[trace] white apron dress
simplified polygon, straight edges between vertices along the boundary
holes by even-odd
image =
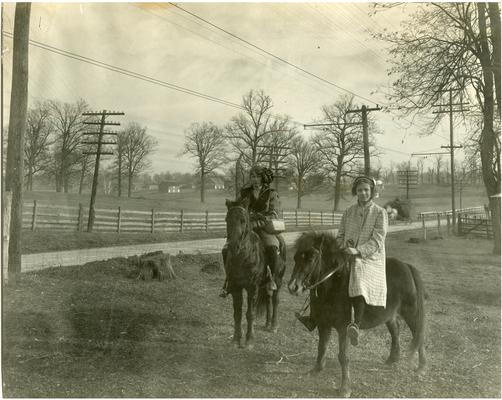
[[[386,306],[387,288],[386,284],[385,251],[385,239],[387,231],[388,221],[386,211],[371,200],[367,205],[363,206],[356,204],[348,208],[343,214],[340,227],[337,236],[337,240],[346,247],[355,247],[360,253],[352,267],[349,282],[349,297],[363,296],[367,304],[375,306]],[[351,246],[347,243],[352,240]]]

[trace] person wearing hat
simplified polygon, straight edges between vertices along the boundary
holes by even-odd
[[[271,234],[265,231],[264,228],[267,218],[278,218],[279,214],[280,204],[279,195],[276,190],[270,187],[274,177],[273,172],[268,168],[257,165],[254,165],[250,171],[250,175],[249,182],[241,189],[238,201],[248,198],[249,204],[250,219],[254,230],[260,237],[265,247],[265,253],[267,262],[269,269],[268,275],[267,289],[270,291],[276,290],[277,287],[273,277],[281,279],[285,269],[279,271],[280,259],[280,255],[285,249],[285,243],[281,234]],[[228,282],[226,278],[220,296],[225,298],[228,294],[227,287]],[[226,265],[227,244],[225,244],[223,251],[224,265]]]
[[[337,241],[347,254],[354,257],[354,261],[351,266],[349,282],[349,294],[354,312],[354,321],[347,326],[347,334],[353,345],[358,344],[360,326],[366,305],[386,307],[387,290],[385,268],[385,241],[388,224],[387,211],[373,202],[376,184],[375,180],[366,176],[359,176],[354,181],[352,187],[352,195],[357,197],[357,203],[349,207],[343,214],[337,236]],[[297,317],[309,330],[313,330],[317,325],[314,316],[303,316],[297,315]]]

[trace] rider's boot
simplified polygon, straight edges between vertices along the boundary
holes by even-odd
[[[359,328],[363,317],[365,306],[365,301],[363,296],[358,296],[351,298],[351,299],[354,310],[354,322],[350,323],[347,328],[347,334],[350,340],[352,345],[357,346],[359,341]]]
[[[280,261],[280,256],[278,248],[275,246],[270,246],[266,248],[266,258],[268,266],[267,271],[267,280],[266,287],[268,292],[272,292],[278,289],[275,279],[277,275],[278,266]]]

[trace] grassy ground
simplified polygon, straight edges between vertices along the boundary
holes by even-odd
[[[6,287],[3,293],[3,395],[9,397],[334,397],[340,380],[335,343],[330,348],[326,371],[314,378],[305,373],[313,366],[318,335],[306,331],[294,320],[293,312],[300,309],[304,299],[291,297],[283,287],[279,333],[273,334],[257,329],[255,347],[251,350],[235,349],[229,344],[232,332],[231,301],[220,299],[217,295],[223,279],[221,271],[202,272],[203,265],[218,260],[217,256],[185,256],[173,258],[173,266],[179,278],[173,281],[151,282],[130,279],[131,268],[124,259],[92,263],[83,266],[56,268],[23,275],[17,287]],[[388,254],[416,265],[422,273],[429,295],[427,303],[427,338],[428,368],[425,375],[418,377],[404,360],[395,368],[387,369],[382,361],[388,356],[390,337],[383,326],[363,333],[360,346],[350,350],[354,397],[500,397],[500,258],[490,255],[492,243],[481,239],[448,238],[413,245],[406,241],[412,234],[388,236]],[[411,336],[405,327],[402,333],[402,342],[405,347]],[[291,274],[291,251],[286,276]]]
[[[225,191],[207,191],[206,202],[202,204],[197,190],[186,191],[186,192],[170,194],[151,191],[133,193],[131,198],[123,197],[119,198],[114,196],[99,194],[96,199],[96,208],[107,208],[116,209],[119,205],[122,209],[131,210],[170,210],[170,211],[183,209],[188,212],[195,212],[203,210],[216,211],[225,211],[225,198],[233,198],[233,194]],[[423,211],[451,209],[451,188],[446,185],[439,186],[435,185],[423,185],[410,191],[414,212]],[[76,206],[80,203],[87,206],[89,202],[89,194],[78,195],[77,193],[61,193],[37,191],[24,193],[24,202],[31,202],[35,199],[41,203],[45,203],[72,206]],[[302,200],[302,208],[316,210],[332,210],[333,206],[332,193],[324,192],[304,196]],[[465,189],[462,195],[462,206],[466,207],[482,205],[487,202],[485,191],[482,186],[474,186]],[[405,190],[399,188],[395,185],[386,185],[377,203],[382,204],[398,196],[405,196]],[[281,202],[284,209],[292,210],[296,208],[296,193],[289,191],[281,191]],[[340,202],[339,209],[343,210],[354,200],[349,193],[344,193]],[[457,193],[456,207],[460,207],[460,199]]]

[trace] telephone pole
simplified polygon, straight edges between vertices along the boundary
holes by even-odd
[[[22,226],[23,181],[24,173],[23,167],[24,153],[24,138],[26,127],[26,121],[28,97],[28,85],[29,39],[30,25],[31,3],[17,3],[15,9],[13,45],[12,78],[12,82],[7,152],[7,160],[5,180],[5,191],[12,193],[11,209],[5,211],[10,211],[9,243],[8,249],[2,248],[3,252],[8,252],[7,271],[6,279],[15,283],[21,271],[21,248]],[[8,234],[2,229],[3,235]]]
[[[445,104],[433,104],[432,107],[439,107],[439,111],[434,111],[433,114],[447,113],[449,114],[450,134],[450,144],[448,145],[440,146],[443,148],[450,149],[451,175],[452,216],[452,225],[454,229],[456,222],[455,190],[455,179],[454,156],[454,150],[457,148],[462,148],[462,146],[454,146],[453,123],[453,113],[468,111],[461,107],[468,104],[461,101],[462,102],[453,104],[453,91],[459,91],[463,90],[461,88],[455,89],[450,88],[450,89],[438,91],[437,93],[449,92],[449,102]],[[455,110],[454,111],[453,106],[460,106],[460,108]],[[444,109],[444,107],[448,107],[448,109]]]
[[[85,151],[84,154],[95,154],[96,156],[91,195],[89,210],[88,225],[88,232],[92,232],[94,223],[95,215],[94,205],[97,191],[99,170],[99,166],[101,155],[110,155],[115,154],[111,151],[103,150],[103,145],[114,145],[118,142],[103,141],[103,137],[106,135],[117,135],[117,132],[105,132],[104,130],[105,126],[119,126],[120,122],[106,122],[106,117],[113,115],[124,115],[124,112],[108,112],[104,110],[101,112],[89,112],[81,114],[84,116],[101,116],[101,121],[87,121],[83,124],[90,125],[99,125],[100,129],[99,132],[85,132],[84,135],[98,135],[97,141],[83,141],[82,144],[97,145],[96,151]]]
[[[373,108],[369,108],[364,105],[360,109],[348,110],[347,113],[361,113],[362,118],[363,134],[364,163],[364,174],[368,177],[370,174],[370,162],[369,141],[368,126],[367,113],[371,111],[378,111],[382,109],[378,106]]]

